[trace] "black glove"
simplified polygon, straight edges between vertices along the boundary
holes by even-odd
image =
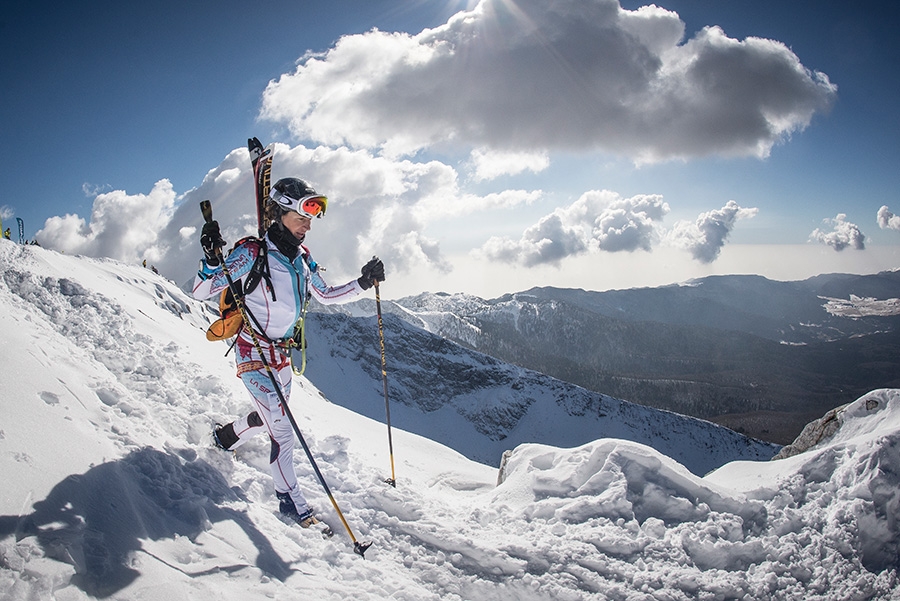
[[[361,269],[362,276],[357,281],[363,290],[367,290],[373,286],[376,281],[381,282],[385,280],[385,274],[383,262],[377,257],[373,257],[370,261],[365,264]]]
[[[213,220],[204,224],[201,235],[200,242],[205,256],[206,264],[211,267],[215,267],[219,265],[219,259],[217,255],[216,250],[225,246],[225,242],[220,233],[219,225],[217,221]]]

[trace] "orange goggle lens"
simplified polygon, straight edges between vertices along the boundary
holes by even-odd
[[[311,217],[321,217],[325,212],[327,205],[327,200],[323,197],[315,197],[311,198],[305,199],[300,203],[300,212]]]
[[[295,199],[277,190],[273,189],[270,194],[271,198],[285,209],[297,212],[302,215],[310,218],[323,216],[327,207],[327,197],[316,194],[303,197],[299,199]]]

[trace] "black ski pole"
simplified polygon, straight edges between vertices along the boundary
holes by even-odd
[[[222,269],[242,317],[270,380],[279,399],[281,406],[289,420],[300,442],[315,473],[354,545],[354,552],[364,558],[365,551],[371,546],[371,542],[361,543],[357,540],[334,497],[315,461],[310,449],[301,433],[283,394],[281,387],[262,350],[259,340],[248,316],[248,312],[240,294],[236,294],[237,289],[231,277],[220,248],[216,248],[215,251],[220,261]],[[204,219],[207,223],[212,221],[212,212],[210,200],[203,200],[201,204],[201,209]]]
[[[383,327],[379,282],[374,279],[375,294],[380,345],[384,395],[386,412],[386,418],[391,469],[391,478],[385,480],[385,482],[396,488],[396,483],[391,424],[386,363],[385,343]]]

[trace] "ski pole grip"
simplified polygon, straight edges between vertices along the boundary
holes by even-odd
[[[213,220],[211,204],[210,200],[203,200],[200,204],[201,211],[204,219],[207,224]]]

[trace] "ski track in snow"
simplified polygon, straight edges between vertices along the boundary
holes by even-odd
[[[3,383],[0,422],[0,470],[5,482],[0,511],[0,600],[111,598],[120,601],[187,599],[310,599],[484,600],[897,599],[900,493],[900,390],[876,391],[845,409],[845,426],[829,444],[778,462],[728,464],[703,479],[645,445],[605,438],[570,450],[528,443],[512,452],[497,485],[498,472],[424,438],[394,429],[397,488],[383,483],[389,472],[385,425],[329,403],[306,379],[296,377],[291,408],[356,538],[373,542],[364,559],[355,554],[346,532],[298,446],[296,463],[302,488],[336,534],[331,539],[280,522],[268,472],[268,443],[260,436],[231,456],[210,446],[210,425],[248,411],[249,401],[223,345],[205,341],[209,310],[148,270],[111,261],[68,256],[2,241],[0,248],[0,364]]]

